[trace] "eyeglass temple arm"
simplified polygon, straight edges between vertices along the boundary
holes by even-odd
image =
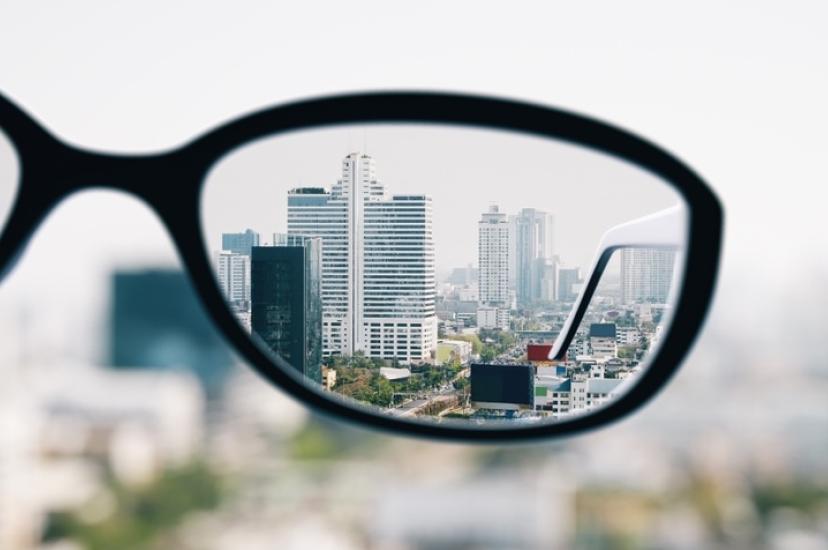
[[[583,286],[563,327],[550,352],[549,359],[559,361],[564,360],[568,349],[573,339],[605,269],[614,251],[620,248],[636,247],[669,248],[680,248],[685,241],[686,227],[686,218],[683,206],[676,206],[616,226],[608,230],[602,237],[593,263]]]

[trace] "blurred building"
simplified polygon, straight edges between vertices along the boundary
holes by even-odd
[[[276,353],[300,373],[317,383],[321,383],[322,337],[321,263],[322,259],[321,239],[290,235],[285,238],[286,246],[252,247],[251,306],[251,329],[269,349]]]
[[[193,372],[211,395],[218,392],[233,363],[231,354],[222,336],[218,334],[185,274],[178,270],[151,269],[131,271],[116,271],[111,278],[111,303],[108,326],[109,334],[109,364],[116,368],[179,369]]]
[[[190,373],[149,370],[112,370],[68,363],[32,368],[16,387],[0,387],[0,549],[37,548],[50,513],[80,510],[104,494],[113,478],[125,488],[138,487],[156,478],[164,469],[180,466],[192,460],[201,449],[204,423],[204,395],[196,378]]]
[[[575,489],[570,480],[552,467],[539,467],[525,472],[496,470],[466,479],[440,483],[405,484],[398,482],[390,484],[377,500],[370,524],[370,532],[376,548],[425,549],[516,549],[565,548],[570,545],[575,529],[574,507]]]

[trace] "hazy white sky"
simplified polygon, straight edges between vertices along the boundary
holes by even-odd
[[[92,1],[80,3],[3,2],[0,6],[0,88],[66,139],[86,146],[117,151],[138,151],[167,148],[233,116],[282,101],[350,90],[402,88],[443,89],[516,97],[583,112],[622,125],[666,147],[699,171],[719,194],[726,208],[726,243],[721,283],[713,317],[726,325],[742,324],[746,343],[770,346],[792,320],[782,305],[797,304],[797,320],[814,304],[815,289],[800,281],[828,271],[828,231],[823,230],[828,166],[825,162],[828,84],[826,67],[828,3],[820,2],[695,2],[682,5],[652,1],[592,3],[526,2],[519,7],[475,2],[419,2],[408,7],[388,2],[149,2]],[[170,243],[154,216],[135,199],[91,192],[65,203],[42,228],[17,269],[0,287],[0,312],[15,312],[21,303],[38,309],[29,322],[62,330],[67,341],[89,341],[79,337],[104,309],[106,273],[113,264],[147,261],[176,262]],[[382,178],[395,190],[398,180],[383,174],[385,162],[379,158]],[[788,354],[792,346],[786,340],[778,345]]]
[[[220,249],[220,233],[254,228],[269,242],[272,232],[286,232],[287,190],[301,186],[330,188],[341,175],[341,160],[351,151],[364,148],[376,159],[376,175],[390,194],[427,194],[432,198],[435,253],[438,272],[477,263],[477,224],[482,213],[495,203],[503,213],[514,214],[524,207],[545,210],[555,216],[554,252],[570,265],[588,268],[601,236],[609,227],[680,203],[681,199],[667,183],[630,164],[571,144],[512,133],[450,126],[406,125],[396,124],[340,127],[299,132],[261,140],[227,155],[210,173],[202,196],[203,220],[211,250]]]

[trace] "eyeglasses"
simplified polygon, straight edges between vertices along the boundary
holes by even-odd
[[[626,131],[586,117],[546,107],[484,97],[434,93],[374,93],[315,99],[272,108],[229,122],[170,152],[142,156],[116,155],[80,150],[58,140],[12,103],[0,96],[0,275],[8,271],[42,219],[63,199],[80,189],[109,188],[132,193],[153,207],[167,228],[209,316],[245,360],[274,384],[316,409],[370,426],[407,434],[462,440],[504,440],[566,435],[602,426],[627,415],[656,394],[680,365],[701,326],[715,286],[722,229],[722,209],[708,186],[690,169],[667,152]]]

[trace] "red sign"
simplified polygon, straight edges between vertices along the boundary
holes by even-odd
[[[550,355],[552,347],[552,344],[527,344],[527,357],[530,362],[535,361],[543,362],[551,360]]]

